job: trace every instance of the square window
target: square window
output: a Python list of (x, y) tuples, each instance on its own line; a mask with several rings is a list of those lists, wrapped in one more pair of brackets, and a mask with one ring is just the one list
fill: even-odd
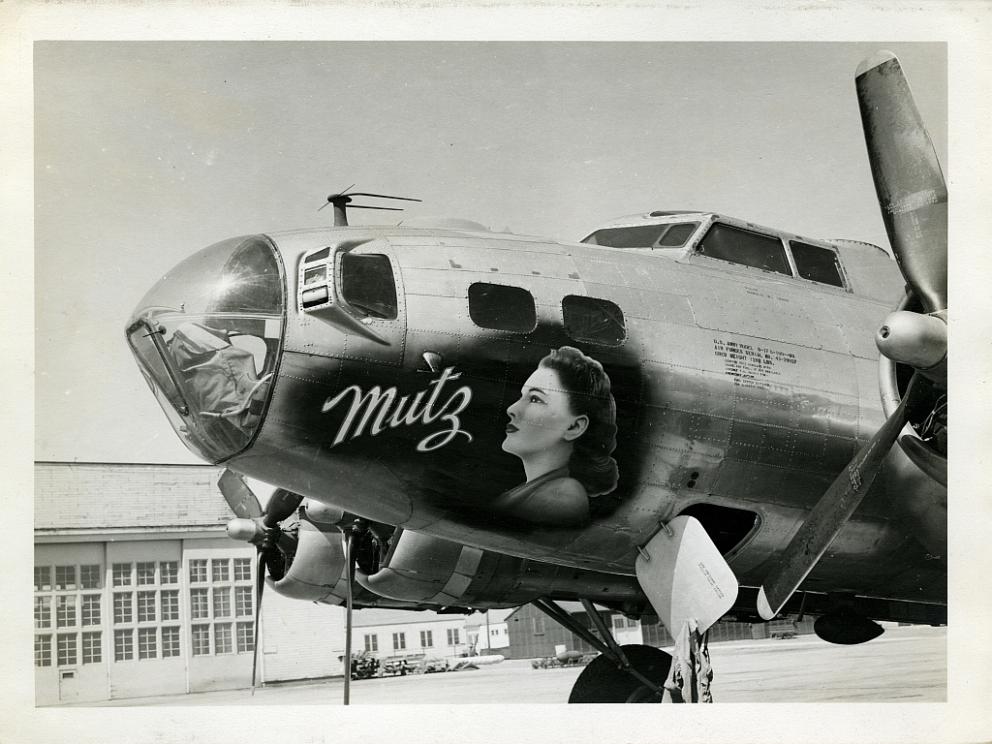
[(101, 621), (101, 595), (97, 594), (82, 594), (81, 619), (82, 626), (100, 625)]
[(194, 619), (203, 619), (209, 617), (208, 589), (203, 589), (190, 589), (190, 596), (191, 617)]
[(469, 313), (472, 320), (478, 327), (522, 333), (528, 333), (534, 330), (537, 323), (535, 302), (533, 297), (526, 289), (510, 286), (485, 283), (472, 283), (468, 290)]
[(446, 630), (447, 638), (447, 644), (450, 646), (454, 646), (460, 644), (460, 634), (458, 628), (449, 628)]
[(34, 589), (37, 591), (50, 591), (52, 588), (51, 573), (51, 566), (36, 566), (34, 569)]
[(178, 583), (178, 572), (179, 570), (177, 561), (165, 561), (159, 563), (160, 579), (160, 584), (174, 584)]
[(58, 666), (77, 665), (77, 638), (75, 633), (69, 634), (58, 634), (57, 639), (57, 662)]
[(138, 633), (138, 659), (152, 659), (157, 657), (157, 628), (139, 628)]
[(249, 617), (253, 615), (252, 587), (235, 587), (235, 612), (238, 617)]
[(627, 335), (624, 316), (621, 308), (611, 301), (585, 296), (568, 295), (562, 299), (562, 309), (565, 331), (570, 338), (578, 341), (613, 347), (622, 345)]
[(39, 667), (49, 667), (52, 665), (51, 654), (51, 635), (36, 635), (34, 643), (35, 665)]
[(214, 559), (211, 561), (212, 579), (213, 582), (226, 582), (230, 581), (230, 559)]
[(146, 585), (154, 585), (156, 582), (155, 570), (157, 565), (153, 562), (138, 562), (136, 571), (137, 577), (137, 583), (139, 586)]
[(76, 588), (76, 565), (70, 566), (56, 566), (55, 575), (56, 575), (55, 590), (71, 590)]
[(229, 654), (233, 652), (232, 641), (232, 627), (230, 623), (214, 624), (214, 645), (216, 654)]
[(154, 622), (156, 619), (156, 607), (155, 602), (156, 592), (152, 591), (143, 591), (137, 593), (137, 618), (138, 622)]
[(162, 633), (162, 658), (168, 658), (180, 656), (180, 627), (163, 627), (161, 631)]
[(99, 589), (101, 585), (101, 565), (84, 565), (80, 567), (80, 585), (82, 589)]
[(624, 617), (621, 615), (614, 615), (612, 618), (612, 625), (615, 630), (620, 630), (624, 628)]
[(839, 260), (836, 253), (829, 249), (796, 241), (789, 241), (793, 256), (799, 276), (806, 279), (839, 287), (843, 287), (843, 282), (840, 271)]
[(34, 596), (34, 618), (35, 628), (42, 629), (51, 627), (51, 597), (47, 596)]
[(251, 581), (251, 558), (236, 558), (234, 561), (234, 577), (235, 581)]
[(191, 559), (189, 563), (189, 579), (191, 583), (201, 583), (207, 581), (207, 559)]
[(132, 660), (134, 652), (133, 649), (133, 630), (129, 629), (123, 630), (114, 630), (115, 661), (119, 661)]
[(102, 661), (102, 655), (101, 632), (84, 632), (82, 635), (82, 664), (99, 663)]
[(162, 621), (170, 621), (179, 620), (179, 594), (178, 590), (163, 590), (161, 593), (161, 609)]
[(237, 625), (237, 651), (240, 653), (254, 651), (254, 635), (252, 623), (248, 622), (239, 622)]
[(230, 593), (230, 588), (215, 588), (212, 590), (213, 596), (213, 614), (215, 618), (228, 617), (231, 615)]
[(112, 567), (112, 585), (115, 587), (128, 586), (132, 585), (132, 563), (114, 563)]
[(210, 655), (209, 625), (193, 625), (191, 629), (192, 645), (192, 655)]
[(132, 623), (133, 619), (133, 594), (126, 592), (121, 593), (119, 592), (113, 594), (114, 610), (114, 624)]
[(76, 608), (76, 595), (69, 595), (67, 596), (57, 596), (56, 614), (57, 627), (64, 628), (75, 627), (77, 623)]

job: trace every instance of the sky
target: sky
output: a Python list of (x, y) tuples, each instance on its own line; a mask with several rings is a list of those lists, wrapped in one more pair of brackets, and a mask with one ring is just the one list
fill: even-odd
[(720, 212), (805, 235), (858, 239), (887, 245), (868, 167), (853, 81), (856, 64), (880, 47), (898, 53), (942, 162), (946, 164), (947, 47), (940, 43), (281, 42), (135, 42), (55, 41), (35, 44), (35, 456), (38, 461), (197, 462), (175, 436), (148, 390), (124, 341), (124, 323), (145, 292), (171, 267), (201, 247), (234, 235), (327, 224), (331, 210), (317, 212), (328, 194), (346, 188), (422, 198), (403, 213), (351, 212), (352, 224), (387, 223), (405, 216), (461, 216), (497, 229), (576, 241), (612, 217), (658, 209), (696, 209)]

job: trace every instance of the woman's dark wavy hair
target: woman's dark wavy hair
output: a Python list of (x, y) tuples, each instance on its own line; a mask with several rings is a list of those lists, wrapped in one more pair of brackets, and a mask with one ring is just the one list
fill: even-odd
[(589, 424), (585, 432), (575, 442), (569, 465), (570, 476), (581, 482), (590, 497), (607, 494), (615, 489), (619, 478), (616, 462), (611, 455), (616, 446), (616, 406), (611, 390), (611, 382), (601, 363), (573, 347), (563, 346), (544, 357), (538, 365), (556, 371), (568, 397), (573, 415), (587, 415)]

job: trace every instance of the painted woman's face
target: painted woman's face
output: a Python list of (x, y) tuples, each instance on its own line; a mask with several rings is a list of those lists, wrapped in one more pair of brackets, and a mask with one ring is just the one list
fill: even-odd
[(539, 367), (523, 385), (520, 398), (506, 410), (510, 419), (506, 429), (506, 437), (502, 445), (503, 450), (522, 458), (544, 451), (565, 441), (573, 441), (585, 431), (587, 420), (586, 416), (576, 416), (571, 412), (568, 394), (563, 390), (557, 371), (546, 367)]

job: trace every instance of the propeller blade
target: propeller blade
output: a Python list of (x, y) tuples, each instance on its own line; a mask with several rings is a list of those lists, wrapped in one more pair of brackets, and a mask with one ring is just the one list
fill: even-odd
[(886, 231), (902, 273), (928, 314), (947, 309), (947, 192), (942, 172), (933, 147), (898, 61), (892, 53), (883, 51), (862, 62), (856, 72), (856, 85), (869, 159)]
[(346, 624), (344, 684), (343, 705), (350, 705), (350, 688), (352, 661), (352, 631), (353, 595), (352, 588), (354, 576), (353, 543), (355, 530), (353, 526), (343, 531), (345, 552), (345, 561), (347, 569), (346, 592)]
[(241, 476), (226, 468), (218, 480), (217, 485), (227, 503), (236, 516), (240, 518), (252, 519), (263, 516), (263, 511), (257, 497), (244, 481)]
[(349, 196), (362, 196), (380, 198), (418, 202), (422, 202), (421, 199), (406, 197), (385, 195), (366, 192), (351, 192)]
[(362, 205), (352, 204), (348, 206), (353, 209), (367, 209), (387, 211), (405, 211), (401, 208), (396, 208)]
[(302, 496), (280, 488), (275, 490), (270, 497), (268, 502), (263, 520), (264, 527), (271, 528), (291, 516), (299, 506), (302, 501)]
[(252, 673), (251, 694), (254, 695), (256, 684), (256, 679), (259, 639), (259, 625), (262, 607), (262, 598), (265, 582), (265, 554), (264, 550), (258, 550), (256, 569), (256, 587), (255, 615), (253, 635), (253, 652)]
[(861, 502), (881, 468), (883, 461), (907, 421), (907, 412), (923, 387), (920, 376), (915, 374), (902, 400), (893, 413), (839, 475), (819, 500), (766, 577), (759, 591), (757, 602), (758, 613), (764, 620), (771, 620), (781, 609), (814, 567), (833, 540)]

